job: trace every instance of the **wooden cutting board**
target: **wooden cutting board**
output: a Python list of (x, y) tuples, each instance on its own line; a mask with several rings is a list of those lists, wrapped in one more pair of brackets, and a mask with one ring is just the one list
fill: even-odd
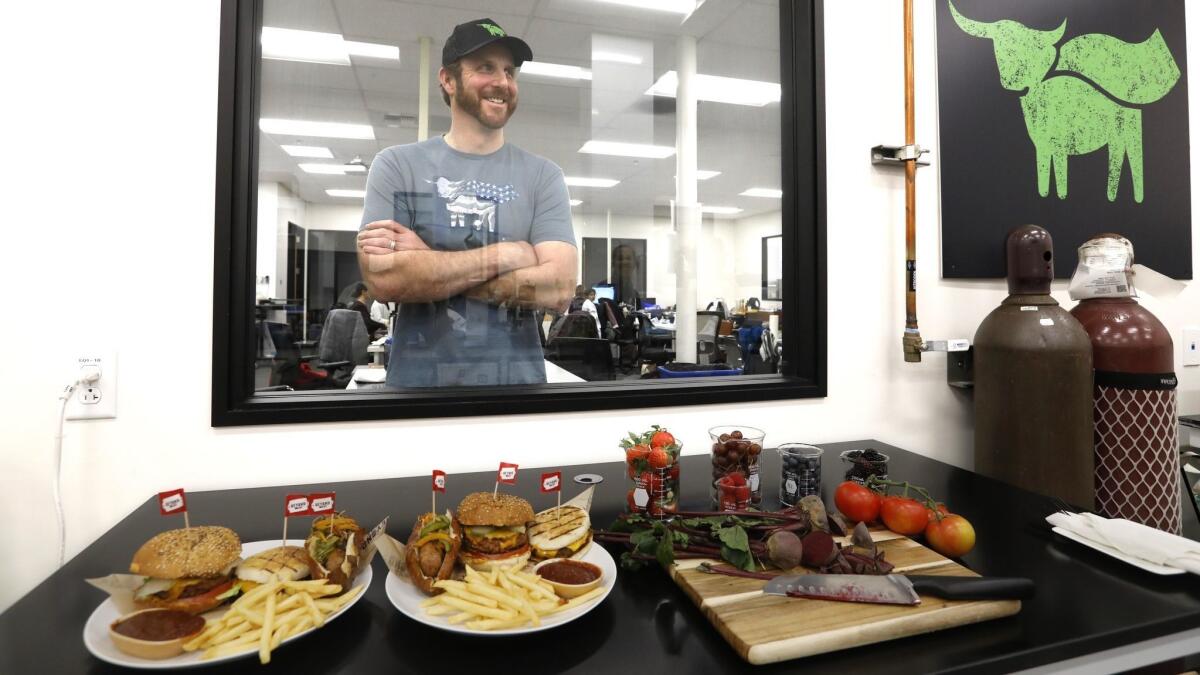
[[(907, 606), (829, 601), (766, 595), (761, 592), (764, 581), (704, 573), (695, 569), (702, 560), (683, 560), (672, 567), (671, 576), (693, 600), (731, 646), (749, 663), (762, 664), (798, 658), (1013, 615), (1021, 609), (1020, 600), (950, 601), (923, 595), (919, 605)], [(956, 576), (980, 576), (970, 570), (908, 538), (885, 530), (871, 532), (874, 539), (898, 573)], [(802, 567), (794, 573), (806, 572)]]

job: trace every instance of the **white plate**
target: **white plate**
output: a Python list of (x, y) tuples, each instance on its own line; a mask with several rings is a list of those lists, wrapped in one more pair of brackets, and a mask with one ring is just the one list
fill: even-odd
[(617, 567), (612, 557), (599, 543), (594, 543), (580, 560), (597, 565), (601, 569), (603, 594), (585, 605), (557, 614), (541, 618), (541, 625), (489, 631), (474, 630), (459, 624), (450, 624), (445, 616), (429, 616), (419, 604), (430, 597), (412, 584), (390, 572), (385, 582), (386, 596), (400, 612), (417, 621), (436, 628), (453, 632), (481, 636), (513, 635), (531, 633), (549, 629), (577, 619), (601, 604), (615, 586)]
[(1183, 569), (1160, 565), (1128, 555), (1112, 547), (1090, 540), (1058, 526), (1054, 526), (1051, 530), (1060, 535), (1098, 551), (1151, 573), (1162, 575), (1173, 575), (1186, 573)]
[[(205, 660), (201, 659), (202, 651), (186, 653), (167, 659), (152, 660), (132, 656), (118, 650), (109, 636), (109, 626), (121, 616), (111, 599), (107, 599), (90, 615), (83, 632), (84, 643), (94, 657), (115, 665), (146, 669), (174, 669), (210, 665), (257, 654), (257, 646), (251, 646), (247, 651), (227, 656)], [(247, 557), (280, 545), (280, 540), (243, 542), (242, 557)], [(352, 588), (369, 586), (373, 577), (372, 570), (368, 565), (355, 579)], [(362, 599), (366, 592), (365, 587), (355, 598), (328, 617), (326, 621), (331, 621)], [(218, 619), (228, 611), (228, 606), (224, 606), (203, 615), (208, 622)], [(313, 628), (285, 640), (283, 645), (308, 634), (317, 628)], [(303, 546), (305, 540), (287, 540), (288, 545)]]

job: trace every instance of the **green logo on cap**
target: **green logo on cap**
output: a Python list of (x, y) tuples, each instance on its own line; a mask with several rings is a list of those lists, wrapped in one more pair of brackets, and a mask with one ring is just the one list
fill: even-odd
[(486, 30), (493, 36), (501, 37), (506, 35), (505, 31), (498, 26), (488, 23), (477, 24)]

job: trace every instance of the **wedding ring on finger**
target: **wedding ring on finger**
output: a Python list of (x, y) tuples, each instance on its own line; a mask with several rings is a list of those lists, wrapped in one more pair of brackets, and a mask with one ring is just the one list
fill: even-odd
[(396, 241), (394, 240), (389, 240), (389, 247), (391, 250), (395, 250), (396, 246)]

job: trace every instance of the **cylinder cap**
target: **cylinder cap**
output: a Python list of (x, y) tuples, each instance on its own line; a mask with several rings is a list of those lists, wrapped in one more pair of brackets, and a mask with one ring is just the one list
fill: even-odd
[(1049, 294), (1054, 275), (1052, 238), (1048, 231), (1038, 225), (1024, 225), (1013, 229), (1007, 237), (1006, 245), (1008, 290), (1010, 295), (1023, 294)]

